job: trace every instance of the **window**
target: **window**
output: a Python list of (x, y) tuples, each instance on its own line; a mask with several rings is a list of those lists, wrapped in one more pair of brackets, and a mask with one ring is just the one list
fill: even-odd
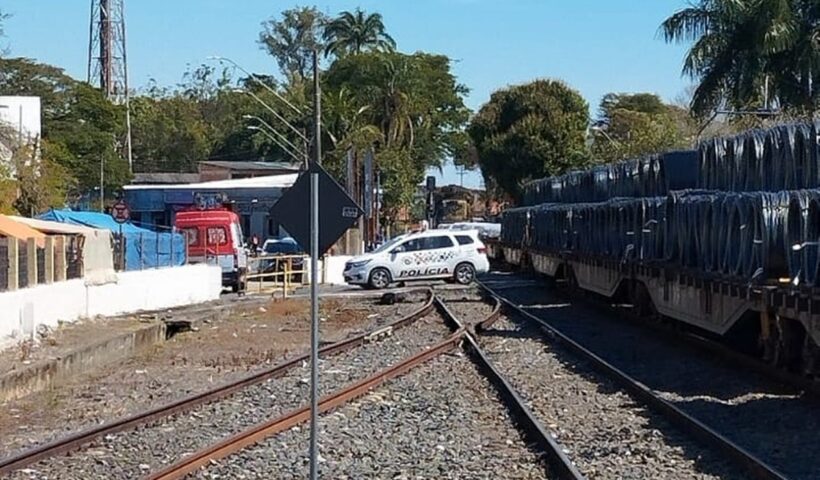
[(225, 227), (207, 227), (207, 245), (223, 245), (227, 243), (227, 233)]
[(454, 246), (453, 242), (449, 236), (436, 236), (434, 237), (427, 237), (420, 240), (423, 240), (424, 250), (429, 250), (447, 248)]
[(411, 239), (401, 245), (403, 252), (410, 252), (419, 251), (423, 249), (423, 245), (422, 241), (425, 239)]
[(474, 243), (474, 242), (473, 238), (467, 235), (456, 235), (456, 240), (458, 241), (459, 245), (469, 245)]
[(196, 227), (189, 227), (184, 229), (183, 227), (182, 232), (185, 236), (187, 240), (187, 246), (196, 246), (199, 242), (199, 229)]

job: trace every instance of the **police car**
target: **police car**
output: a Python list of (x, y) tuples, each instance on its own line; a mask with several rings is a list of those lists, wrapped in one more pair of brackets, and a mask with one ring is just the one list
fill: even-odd
[(346, 263), (344, 273), (345, 281), (349, 284), (362, 286), (366, 288), (381, 289), (388, 287), (391, 283), (415, 280), (448, 279), (461, 284), (470, 284), (478, 273), (485, 273), (490, 269), (485, 246), (480, 240), (476, 231), (427, 230), (427, 231), (399, 236), (391, 240), (372, 252), (356, 257)]

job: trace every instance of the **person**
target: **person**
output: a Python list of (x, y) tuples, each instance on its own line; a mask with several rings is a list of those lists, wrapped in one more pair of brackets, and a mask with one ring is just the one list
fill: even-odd
[(255, 256), (259, 253), (259, 237), (255, 234), (250, 237), (249, 246), (249, 251), (250, 249), (252, 255)]

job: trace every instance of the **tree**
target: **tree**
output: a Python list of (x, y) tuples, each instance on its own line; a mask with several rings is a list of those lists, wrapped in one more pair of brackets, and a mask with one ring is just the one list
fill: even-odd
[[(9, 19), (9, 15), (0, 10), (0, 38), (3, 38), (5, 36), (4, 27), (5, 20)], [(0, 47), (0, 58), (1, 58), (8, 53), (7, 49)]]
[[(464, 138), (462, 133), (470, 112), (463, 103), (467, 88), (459, 84), (450, 69), (450, 60), (445, 56), (420, 53), (409, 55), (393, 52), (366, 52), (340, 58), (330, 66), (323, 80), (326, 98), (334, 99), (330, 102), (332, 114), (330, 126), (334, 141), (326, 143), (345, 150), (330, 153), (328, 160), (339, 162), (350, 145), (359, 146), (359, 153), (369, 146), (374, 146), (377, 167), (381, 175), (385, 196), (385, 210), (391, 219), (400, 207), (410, 204), (417, 186), (423, 179), (427, 168), (440, 166), (456, 152)], [(336, 165), (336, 171), (341, 171), (341, 165)]]
[(486, 184), (497, 187), (500, 192), (517, 201), (520, 197), (522, 184), (529, 180), (563, 173), (570, 168), (581, 166), (587, 161), (588, 155), (585, 144), (586, 133), (589, 122), (588, 105), (581, 95), (561, 81), (549, 80), (538, 80), (530, 83), (493, 92), (489, 102), (481, 107), (468, 128)]
[(820, 19), (820, 6), (816, 0), (701, 0), (675, 13), (662, 23), (661, 32), (667, 42), (693, 42), (684, 62), (683, 74), (698, 80), (698, 86), (693, 96), (691, 107), (695, 114), (703, 116), (723, 105), (737, 109), (750, 109), (779, 105), (784, 108), (796, 108), (811, 113), (814, 109), (819, 98), (815, 84), (820, 78), (820, 56), (816, 44)]
[(30, 95), (40, 97), (42, 106), (44, 158), (57, 163), (65, 169), (69, 177), (77, 179), (80, 190), (88, 190), (100, 185), (100, 164), (104, 165), (106, 191), (113, 192), (129, 181), (130, 177), (127, 163), (122, 154), (125, 136), (125, 112), (122, 106), (114, 105), (98, 90), (85, 83), (77, 81), (68, 76), (59, 68), (22, 58), (12, 59), (0, 59), (0, 92), (7, 95)]
[(311, 69), (313, 51), (323, 51), (322, 33), (328, 18), (315, 7), (303, 7), (283, 11), (280, 19), (270, 19), (262, 24), (263, 30), (260, 34), (259, 43), (263, 49), (276, 59), (281, 72), (285, 77), (295, 75), (303, 79), (307, 77)]
[(604, 96), (601, 102), (598, 121), (592, 131), (593, 138), (592, 153), (596, 161), (607, 163), (627, 158), (634, 158), (653, 153), (691, 146), (696, 133), (694, 123), (685, 110), (675, 106), (665, 104), (657, 95), (648, 93), (628, 94), (619, 94), (611, 93)]
[(52, 150), (47, 142), (40, 151), (47, 153), (38, 160), (36, 151), (29, 146), (19, 149), (14, 156), (16, 187), (19, 194), (14, 203), (15, 210), (24, 216), (33, 216), (50, 208), (63, 208), (67, 205), (68, 192), (77, 187), (77, 182), (64, 167), (47, 156)]
[(344, 11), (325, 27), (323, 38), (327, 42), (325, 54), (340, 57), (350, 54), (359, 54), (365, 51), (391, 51), (396, 49), (396, 42), (386, 31), (382, 15), (378, 13), (367, 14), (358, 7), (354, 12)]

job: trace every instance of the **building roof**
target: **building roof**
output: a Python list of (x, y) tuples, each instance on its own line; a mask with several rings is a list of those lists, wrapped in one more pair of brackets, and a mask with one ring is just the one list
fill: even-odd
[(133, 176), (132, 184), (174, 184), (195, 183), (200, 181), (200, 175), (197, 173), (134, 173)]
[(273, 175), (239, 179), (223, 180), (190, 184), (160, 185), (131, 185), (123, 186), (124, 190), (148, 190), (152, 189), (169, 190), (205, 190), (228, 189), (257, 188), (288, 188), (295, 183), (299, 175), (293, 174)]
[(73, 234), (92, 235), (99, 231), (99, 229), (84, 226), (74, 225), (52, 221), (14, 216), (10, 216), (10, 218), (16, 221), (27, 225), (41, 232), (48, 234)]
[(0, 235), (23, 240), (34, 238), (38, 247), (42, 248), (44, 246), (45, 236), (43, 233), (23, 223), (17, 221), (6, 215), (0, 215)]
[(245, 161), (244, 161), (200, 161), (199, 164), (202, 165), (212, 166), (232, 170), (285, 170), (297, 172), (301, 166), (295, 164), (280, 162)]

